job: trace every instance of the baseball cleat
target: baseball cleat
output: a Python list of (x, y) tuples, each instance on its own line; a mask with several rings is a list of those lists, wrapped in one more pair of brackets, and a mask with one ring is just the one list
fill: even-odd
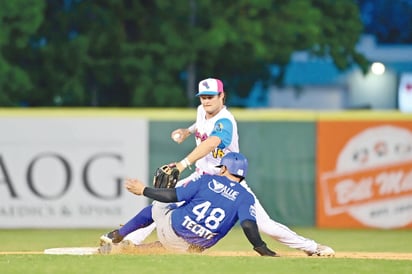
[(330, 257), (334, 257), (335, 255), (335, 251), (330, 247), (323, 245), (318, 244), (315, 252), (307, 252), (305, 253), (309, 256), (317, 256)]
[(120, 243), (123, 239), (124, 237), (119, 234), (119, 230), (117, 229), (115, 230), (114, 230), (101, 236), (100, 239), (100, 245), (103, 246), (104, 244), (111, 243), (109, 244), (116, 243)]

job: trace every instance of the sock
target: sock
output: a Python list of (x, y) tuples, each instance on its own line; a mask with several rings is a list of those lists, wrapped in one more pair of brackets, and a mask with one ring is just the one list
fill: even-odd
[(149, 205), (143, 209), (136, 215), (124, 225), (119, 229), (119, 233), (121, 236), (125, 236), (134, 231), (140, 228), (146, 227), (154, 222), (152, 218), (152, 205)]

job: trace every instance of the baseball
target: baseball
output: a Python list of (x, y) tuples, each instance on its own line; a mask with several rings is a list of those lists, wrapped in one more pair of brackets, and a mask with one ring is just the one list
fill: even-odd
[(175, 133), (173, 136), (173, 138), (176, 142), (177, 141), (180, 139), (181, 135), (179, 133)]

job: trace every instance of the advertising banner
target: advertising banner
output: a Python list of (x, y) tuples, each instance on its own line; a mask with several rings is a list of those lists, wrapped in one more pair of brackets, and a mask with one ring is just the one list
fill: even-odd
[(123, 186), (125, 177), (137, 177), (147, 182), (148, 160), (148, 122), (143, 119), (95, 117), (0, 117), (0, 228), (83, 228), (116, 227), (133, 216), (148, 203), (147, 199), (130, 194)]
[(403, 112), (412, 113), (412, 73), (402, 73), (400, 77), (398, 91), (398, 106), (400, 111)]
[(387, 121), (383, 122), (363, 121), (319, 121), (317, 131), (317, 227), (358, 228), (364, 227), (386, 229), (412, 227), (412, 123), (408, 121)]

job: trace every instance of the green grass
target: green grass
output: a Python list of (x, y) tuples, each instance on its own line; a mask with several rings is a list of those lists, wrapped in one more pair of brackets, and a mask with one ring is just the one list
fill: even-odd
[[(0, 272), (5, 274), (14, 273), (114, 273), (120, 274), (125, 273), (177, 273), (181, 274), (224, 273), (306, 273), (326, 274), (335, 273), (385, 273), (408, 274), (412, 273), (412, 261), (407, 260), (361, 259), (305, 257), (282, 257), (278, 258), (254, 257), (238, 257), (228, 256), (220, 257), (196, 255), (172, 255), (168, 254), (158, 255), (113, 255), (107, 256), (99, 255), (87, 256), (28, 254), (9, 255), (4, 253), (0, 258)], [(296, 228), (295, 231), (302, 235), (332, 246), (338, 252), (391, 252), (412, 253), (412, 230), (350, 230), (328, 229), (322, 230), (310, 228)], [(0, 237), (2, 241), (0, 252), (11, 251), (41, 251), (47, 248), (60, 247), (77, 247), (96, 246), (100, 235), (107, 230), (0, 230)], [(223, 251), (250, 251), (251, 248), (240, 229), (236, 228), (224, 239), (211, 250)], [(295, 251), (264, 236), (263, 237), (269, 246), (280, 253)], [(154, 236), (150, 236), (149, 240), (155, 240)]]

